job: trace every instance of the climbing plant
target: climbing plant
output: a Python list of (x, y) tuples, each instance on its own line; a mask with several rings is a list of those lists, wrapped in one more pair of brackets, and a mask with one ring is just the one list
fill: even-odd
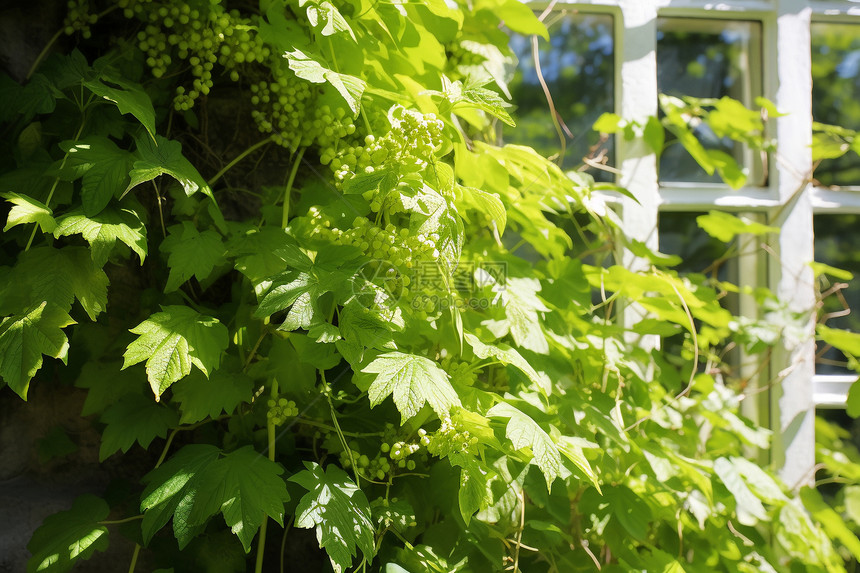
[[(70, 508), (50, 517), (32, 534), (28, 571), (66, 572), (122, 535), (136, 543), (127, 570), (142, 570), (144, 561), (160, 571), (282, 571), (296, 561), (284, 547), (300, 528), (314, 531), (319, 553), (334, 571), (727, 571), (842, 571), (845, 558), (860, 558), (860, 542), (814, 489), (786, 484), (744, 454), (769, 447), (770, 433), (738, 414), (745, 384), (725, 349), (736, 345), (763, 356), (784, 330), (803, 323), (763, 290), (755, 293), (769, 316), (735, 317), (720, 302), (738, 288), (708, 275), (679, 276), (676, 260), (624, 236), (615, 210), (600, 197), (627, 192), (576, 170), (567, 172), (526, 146), (498, 144), (500, 125), (516, 125), (506, 82), (513, 64), (506, 33), (547, 36), (542, 22), (518, 0), (391, 2), (369, 1), (71, 0), (62, 26), (25, 78), (0, 77), (2, 144), (0, 179), (5, 221), (0, 247), (0, 380), (25, 401), (35, 386), (51, 388), (71, 381), (87, 395), (81, 412), (101, 433), (99, 459), (146, 460), (131, 501), (81, 495)], [(726, 133), (770, 151), (760, 113), (733, 102), (665, 101), (665, 123), (704, 166), (738, 184), (744, 175), (731, 157), (698, 148), (688, 118), (719, 119)], [(773, 228), (714, 212), (699, 219), (703, 229), (728, 242), (739, 233), (768, 235)], [(663, 146), (663, 132), (657, 117), (642, 125), (605, 115), (597, 129)], [(618, 262), (626, 250), (648, 264), (633, 272)], [(649, 316), (633, 324), (621, 319), (635, 304)], [(659, 336), (674, 340), (672, 354), (653, 343)]]

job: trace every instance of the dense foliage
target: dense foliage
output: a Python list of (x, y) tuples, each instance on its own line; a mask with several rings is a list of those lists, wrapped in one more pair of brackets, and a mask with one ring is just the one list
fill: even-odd
[[(743, 454), (769, 445), (769, 432), (738, 415), (745, 382), (733, 369), (731, 346), (762, 353), (796, 322), (767, 292), (756, 292), (768, 318), (734, 317), (720, 302), (740, 289), (708, 275), (678, 276), (676, 260), (623, 237), (615, 213), (594, 190), (625, 192), (578, 171), (566, 172), (528, 147), (496, 144), (501, 123), (515, 125), (503, 96), (511, 64), (505, 27), (525, 36), (547, 34), (541, 22), (518, 0), (397, 3), (264, 0), (254, 3), (192, 0), (72, 0), (55, 49), (22, 82), (0, 77), (4, 134), (0, 186), (7, 210), (0, 252), (0, 378), (24, 400), (34, 385), (73, 383), (87, 392), (83, 411), (101, 431), (100, 459), (152, 450), (158, 456), (128, 505), (82, 495), (70, 509), (48, 518), (31, 539), (29, 571), (64, 571), (108, 546), (110, 535), (128, 535), (137, 543), (130, 570), (142, 555), (161, 570), (273, 571), (295, 529), (311, 529), (334, 570), (383, 571), (841, 571), (846, 557), (860, 558), (860, 542), (813, 488), (792, 489)], [(767, 150), (761, 113), (732, 102), (665, 99), (663, 123), (704, 167), (738, 186), (745, 176), (727, 153), (698, 147), (689, 121), (710, 121), (717, 133)], [(643, 126), (606, 115), (596, 127), (617, 137), (643, 137), (659, 152), (665, 136), (656, 117)], [(699, 221), (705, 230), (727, 242), (739, 233), (766, 234), (771, 228), (714, 212)], [(636, 273), (614, 262), (625, 248), (651, 264)], [(635, 303), (651, 317), (625, 328), (618, 316)], [(833, 343), (846, 347), (857, 342), (823, 330)], [(665, 336), (670, 354), (651, 342)]]

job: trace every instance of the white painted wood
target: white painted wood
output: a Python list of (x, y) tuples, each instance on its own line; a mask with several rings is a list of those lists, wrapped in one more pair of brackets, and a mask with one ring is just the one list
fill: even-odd
[[(618, 112), (624, 119), (638, 121), (644, 124), (648, 117), (657, 115), (658, 109), (656, 64), (657, 6), (653, 1), (631, 0), (620, 0), (621, 18), (616, 27), (616, 51), (621, 61), (615, 66), (618, 74), (616, 83)], [(621, 174), (619, 184), (636, 197), (637, 202), (625, 197), (622, 201), (622, 217), (625, 233), (630, 237), (643, 242), (655, 250), (658, 246), (657, 223), (659, 204), (659, 194), (657, 178), (657, 157), (644, 140), (625, 141), (622, 136), (615, 139)], [(643, 311), (634, 304), (623, 309), (622, 323), (626, 326), (631, 326), (643, 316)], [(640, 260), (626, 251), (622, 256), (623, 265), (634, 270), (648, 267), (647, 261)], [(655, 339), (647, 345), (657, 344)]]
[(846, 402), (849, 389), (858, 378), (857, 374), (849, 375), (817, 375), (813, 378), (814, 398), (816, 407), (836, 409), (845, 407)]
[(824, 188), (817, 187), (810, 190), (810, 197), (813, 207), (815, 213), (827, 214), (842, 213), (850, 213), (855, 214), (860, 213), (860, 189), (855, 187), (847, 188), (840, 188), (838, 191)]
[(813, 272), (808, 263), (814, 259), (813, 242), (812, 206), (805, 179), (811, 174), (811, 85), (810, 26), (811, 10), (806, 0), (778, 0), (776, 17), (777, 90), (774, 101), (784, 116), (777, 118), (777, 147), (780, 158), (774, 175), (779, 198), (783, 205), (772, 212), (770, 223), (782, 229), (773, 244), (778, 255), (771, 278), (778, 297), (793, 311), (807, 314), (808, 318), (801, 332), (785, 331), (775, 355), (772, 375), (778, 379), (771, 392), (771, 417), (775, 432), (771, 456), (772, 463), (786, 482), (793, 485), (809, 484), (814, 477), (814, 405), (812, 380), (815, 373), (814, 326), (815, 293)]
[(745, 187), (736, 191), (725, 185), (713, 184), (663, 182), (660, 186), (661, 210), (668, 211), (697, 211), (715, 209), (738, 211), (763, 210), (779, 205), (778, 201), (774, 192), (767, 188)]

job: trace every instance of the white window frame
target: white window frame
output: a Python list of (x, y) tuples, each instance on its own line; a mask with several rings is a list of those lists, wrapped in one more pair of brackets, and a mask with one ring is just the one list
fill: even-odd
[[(696, 183), (659, 183), (657, 157), (644, 141), (616, 139), (616, 162), (622, 174), (619, 183), (638, 199), (620, 198), (621, 216), (626, 234), (658, 249), (657, 219), (660, 211), (697, 211), (717, 209), (749, 213), (774, 226), (788, 230), (772, 237), (769, 247), (776, 256), (767, 258), (765, 282), (791, 310), (809, 316), (800, 337), (783, 336), (771, 361), (768, 377), (780, 379), (767, 393), (769, 403), (747, 407), (747, 413), (775, 431), (769, 460), (788, 484), (805, 485), (814, 480), (814, 416), (816, 407), (844, 407), (847, 389), (856, 376), (815, 375), (815, 284), (810, 263), (813, 259), (813, 213), (860, 213), (860, 190), (836, 192), (803, 184), (804, 176), (811, 171), (811, 21), (860, 22), (860, 5), (852, 0), (583, 0), (556, 3), (554, 7), (614, 15), (615, 77), (615, 112), (626, 120), (643, 121), (658, 114), (656, 45), (658, 17), (746, 20), (761, 22), (761, 82), (763, 94), (785, 115), (769, 121), (770, 136), (776, 137), (779, 159), (770, 158), (768, 186), (731, 190), (728, 186)], [(644, 268), (645, 263), (626, 252), (622, 262), (631, 268)], [(629, 324), (637, 319), (634, 307), (622, 319)], [(739, 271), (761, 275), (761, 269), (754, 266)]]

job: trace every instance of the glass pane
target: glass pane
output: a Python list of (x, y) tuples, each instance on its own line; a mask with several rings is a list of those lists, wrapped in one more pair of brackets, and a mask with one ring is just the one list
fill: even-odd
[[(860, 225), (860, 215), (850, 214), (816, 215), (814, 219), (814, 240), (815, 260), (822, 263), (851, 272), (856, 277), (860, 277), (860, 253), (853, 240)], [(823, 298), (820, 317), (828, 327), (844, 329), (855, 332), (860, 332), (860, 288), (858, 278), (848, 281), (827, 277), (822, 280), (820, 288), (823, 293), (833, 289), (836, 283), (844, 282), (849, 286)], [(844, 374), (848, 372), (845, 355), (831, 348), (819, 353), (816, 370), (820, 374)]]
[[(683, 262), (673, 268), (680, 274), (699, 273), (712, 270), (713, 263), (726, 253), (728, 245), (710, 236), (697, 225), (696, 217), (707, 214), (703, 212), (660, 212), (659, 217), (659, 249), (662, 253), (679, 256)], [(718, 268), (718, 280), (724, 280), (728, 278), (726, 274), (729, 265), (724, 265)]]
[[(659, 251), (664, 254), (678, 256), (682, 261), (672, 268), (681, 276), (687, 276), (696, 283), (700, 279), (694, 275), (705, 274), (709, 285), (714, 278), (720, 281), (736, 281), (737, 275), (736, 258), (731, 258), (716, 267), (714, 263), (726, 254), (730, 246), (710, 236), (698, 226), (696, 217), (707, 214), (703, 212), (661, 212), (659, 216), (658, 233)], [(688, 336), (682, 329), (677, 335), (662, 338), (662, 347), (665, 355), (671, 356), (670, 361), (689, 366), (692, 355), (683, 353), (684, 341)], [(730, 352), (723, 355), (724, 362), (718, 365), (728, 380), (733, 380), (737, 375), (736, 370), (738, 363), (737, 353)], [(720, 305), (732, 312), (736, 312), (736, 297), (725, 296), (720, 299)], [(700, 321), (696, 320), (697, 329), (701, 327)]]
[[(812, 111), (814, 120), (823, 123), (843, 126), (854, 130), (860, 130), (860, 25), (821, 23), (813, 23), (811, 27), (812, 39), (812, 76), (813, 80)], [(840, 158), (823, 161), (816, 170), (815, 177), (823, 186), (860, 186), (860, 157), (852, 151)]]
[[(603, 112), (614, 112), (614, 59), (613, 18), (608, 15), (589, 15), (567, 10), (559, 10), (550, 14), (546, 21), (550, 34), (550, 42), (539, 39), (538, 50), (541, 74), (553, 99), (554, 105), (566, 130), (563, 134), (565, 145), (563, 164), (564, 169), (578, 169), (583, 163), (582, 158), (590, 155), (611, 164), (612, 140), (601, 143), (599, 134), (591, 130), (592, 124)], [(559, 136), (553, 124), (546, 99), (533, 58), (531, 38), (512, 33), (510, 43), (519, 60), (515, 76), (510, 85), (512, 99), (516, 107), (517, 128), (503, 127), (504, 142), (529, 145), (546, 156), (558, 156), (562, 151)], [(599, 180), (610, 180), (614, 177), (606, 171), (591, 169), (591, 173)]]
[[(677, 97), (719, 98), (727, 96), (750, 105), (761, 90), (761, 27), (760, 23), (676, 18), (658, 18), (657, 69), (658, 91)], [(671, 134), (667, 133), (667, 145), (660, 159), (660, 177), (661, 181), (720, 182), (718, 174), (708, 176)], [(751, 159), (744, 160), (742, 147), (725, 138), (719, 138), (703, 123), (694, 132), (705, 148), (721, 150), (734, 156), (741, 165), (751, 166)]]

